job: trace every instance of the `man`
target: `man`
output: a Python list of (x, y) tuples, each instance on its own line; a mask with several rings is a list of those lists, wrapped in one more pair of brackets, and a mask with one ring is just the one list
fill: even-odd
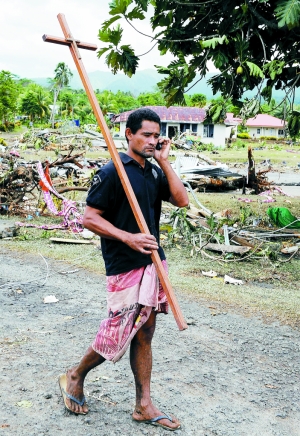
[[(181, 426), (177, 419), (161, 412), (153, 405), (150, 395), (150, 382), (152, 366), (151, 343), (155, 328), (156, 313), (160, 312), (167, 313), (168, 304), (162, 288), (158, 281), (151, 258), (151, 252), (157, 249), (165, 268), (167, 268), (164, 253), (159, 244), (159, 222), (162, 200), (169, 201), (176, 206), (183, 207), (188, 205), (187, 193), (182, 183), (173, 170), (168, 160), (170, 140), (160, 137), (160, 119), (156, 113), (148, 109), (138, 109), (128, 117), (125, 133), (128, 144), (127, 153), (119, 153), (151, 234), (141, 234), (113, 163), (109, 163), (100, 169), (95, 176), (87, 198), (87, 205), (84, 215), (83, 225), (101, 237), (102, 252), (106, 267), (108, 298), (108, 318), (102, 321), (95, 339), (78, 365), (60, 377), (59, 382), (67, 409), (78, 414), (86, 414), (88, 410), (84, 397), (83, 390), (84, 379), (89, 371), (107, 360), (115, 362), (120, 359), (130, 344), (130, 362), (136, 385), (136, 403), (132, 418), (136, 421), (160, 426), (170, 430), (177, 430)], [(147, 159), (153, 157), (161, 168), (151, 163)], [(162, 148), (157, 147), (158, 142)]]

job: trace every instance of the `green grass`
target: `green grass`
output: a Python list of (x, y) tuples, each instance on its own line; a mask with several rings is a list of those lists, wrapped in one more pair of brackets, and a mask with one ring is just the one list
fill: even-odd
[[(259, 217), (263, 219), (267, 218), (266, 212), (269, 207), (287, 207), (294, 216), (299, 216), (299, 197), (287, 197), (283, 195), (275, 195), (276, 201), (275, 203), (262, 203), (263, 197), (255, 195), (247, 195), (245, 196), (253, 201), (250, 203), (245, 203), (238, 200), (238, 199), (243, 197), (240, 192), (233, 191), (228, 193), (209, 192), (203, 193), (196, 193), (196, 197), (201, 204), (215, 213), (225, 210), (229, 210), (230, 214), (233, 218), (240, 219), (241, 210), (245, 208), (248, 209), (250, 208), (253, 218)], [(198, 207), (193, 197), (189, 194), (190, 203), (197, 207)]]
[(284, 160), (287, 167), (294, 168), (300, 160), (300, 146), (293, 146), (285, 144), (276, 144), (268, 143), (266, 144), (258, 142), (249, 142), (241, 141), (246, 147), (241, 148), (234, 145), (230, 148), (219, 151), (218, 155), (211, 154), (210, 158), (229, 164), (244, 163), (248, 162), (248, 146), (252, 147), (254, 159), (257, 165), (262, 161), (269, 159), (272, 165), (281, 165)]
[[(189, 256), (190, 250), (174, 248), (167, 251), (171, 281), (175, 287), (196, 299), (217, 306), (217, 311), (222, 311), (232, 307), (244, 313), (261, 313), (265, 318), (277, 319), (284, 323), (300, 327), (300, 297), (298, 285), (300, 277), (300, 260), (293, 260), (288, 263), (272, 263), (268, 258), (258, 259), (252, 259), (241, 262), (224, 263), (208, 260), (200, 255), (192, 258)], [(224, 284), (223, 278), (225, 274), (237, 279), (243, 280), (246, 284), (237, 286)], [(217, 279), (204, 277), (201, 271), (208, 271), (212, 269), (219, 274)]]

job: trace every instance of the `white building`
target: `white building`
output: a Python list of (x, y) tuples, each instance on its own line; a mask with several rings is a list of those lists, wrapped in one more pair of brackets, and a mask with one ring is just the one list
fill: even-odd
[[(157, 113), (161, 120), (161, 134), (170, 138), (177, 136), (182, 133), (187, 131), (195, 133), (200, 139), (202, 143), (207, 144), (211, 143), (216, 146), (225, 146), (226, 137), (228, 137), (227, 126), (232, 126), (236, 127), (237, 123), (230, 119), (226, 119), (224, 124), (209, 124), (205, 123), (206, 113), (205, 109), (194, 107), (180, 107), (172, 106), (168, 108), (164, 106), (146, 106), (145, 108), (150, 109)], [(121, 113), (114, 118), (114, 124), (120, 124), (120, 136), (125, 138), (125, 130), (128, 117), (133, 110)]]
[(246, 123), (246, 127), (248, 128), (251, 138), (259, 138), (263, 136), (272, 136), (278, 138), (284, 138), (286, 126), (283, 120), (277, 118), (267, 114), (259, 114), (252, 118), (248, 119)]

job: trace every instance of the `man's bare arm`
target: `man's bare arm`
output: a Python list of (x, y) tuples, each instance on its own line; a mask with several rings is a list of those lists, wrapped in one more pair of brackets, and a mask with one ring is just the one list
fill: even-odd
[(152, 251), (158, 249), (158, 245), (156, 240), (154, 236), (142, 233), (138, 233), (134, 234), (119, 229), (113, 225), (108, 221), (102, 217), (104, 211), (99, 210), (91, 207), (87, 205), (85, 211), (83, 218), (83, 226), (98, 235), (104, 238), (109, 239), (118, 240), (130, 246), (133, 250), (138, 251), (144, 254), (151, 254)]

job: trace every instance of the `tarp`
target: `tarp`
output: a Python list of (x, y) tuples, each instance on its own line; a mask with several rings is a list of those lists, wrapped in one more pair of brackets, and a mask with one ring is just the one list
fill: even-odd
[(296, 218), (298, 217), (293, 216), (289, 210), (289, 209), (282, 207), (272, 207), (267, 210), (267, 213), (273, 223), (277, 225), (279, 227), (284, 227), (294, 229), (300, 229), (300, 220)]

